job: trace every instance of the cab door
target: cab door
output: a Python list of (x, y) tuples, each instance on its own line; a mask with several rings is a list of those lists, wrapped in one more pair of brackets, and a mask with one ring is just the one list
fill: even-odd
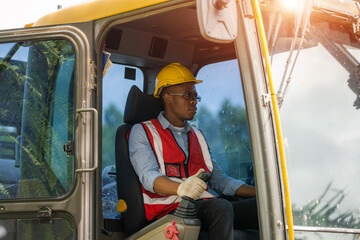
[(23, 29), (0, 32), (0, 177), (0, 239), (94, 239), (95, 233), (94, 179), (97, 163), (95, 158), (96, 150), (92, 141), (96, 131), (97, 112), (92, 108), (91, 99), (92, 95), (91, 86), (88, 82), (90, 78), (90, 47), (88, 39), (92, 36), (83, 33), (91, 26), (87, 23), (76, 26), (66, 26)]

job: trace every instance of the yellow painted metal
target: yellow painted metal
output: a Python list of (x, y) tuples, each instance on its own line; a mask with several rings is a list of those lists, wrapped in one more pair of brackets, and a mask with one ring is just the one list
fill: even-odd
[(134, 10), (142, 8), (164, 2), (168, 1), (170, 0), (95, 0), (87, 2), (67, 8), (62, 9), (44, 16), (35, 22), (33, 26), (44, 26), (65, 24), (69, 23), (73, 23), (86, 22), (99, 19)]
[(35, 24), (34, 23), (30, 23), (28, 24), (27, 24), (23, 27), (27, 28), (31, 27)]
[(279, 151), (283, 181), (284, 192), (285, 200), (286, 214), (288, 229), (289, 240), (294, 240), (293, 220), (292, 213), (291, 205), (289, 188), (287, 170), (284, 147), (283, 144), (282, 130), (281, 127), (279, 110), (276, 93), (275, 93), (272, 75), (271, 68), (269, 53), (266, 36), (261, 14), (259, 2), (258, 0), (251, 0), (254, 14), (258, 25), (261, 44), (265, 60), (267, 74), (268, 76), (270, 91), (273, 105), (274, 119), (276, 127), (277, 138), (279, 147)]

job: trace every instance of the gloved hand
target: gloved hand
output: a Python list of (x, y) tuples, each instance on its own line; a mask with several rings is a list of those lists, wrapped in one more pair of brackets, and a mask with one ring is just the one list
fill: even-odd
[(194, 200), (199, 198), (203, 192), (207, 187), (206, 183), (199, 178), (197, 176), (202, 172), (204, 172), (204, 169), (200, 169), (196, 174), (186, 179), (185, 182), (181, 183), (179, 186), (177, 190), (177, 195), (179, 195), (181, 197), (186, 196), (191, 198), (194, 199)]

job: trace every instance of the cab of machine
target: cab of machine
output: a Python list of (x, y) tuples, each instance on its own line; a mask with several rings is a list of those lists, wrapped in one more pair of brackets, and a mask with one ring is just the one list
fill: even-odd
[[(260, 130), (256, 123), (266, 118), (261, 104), (252, 91), (267, 92), (260, 52), (253, 33), (246, 22), (254, 19), (244, 17), (243, 3), (231, 1), (233, 11), (236, 15), (232, 23), (236, 31), (224, 42), (217, 36), (206, 36), (206, 26), (199, 27), (199, 16), (195, 1), (106, 1), (96, 0), (56, 12), (39, 19), (31, 28), (0, 32), (1, 64), (1, 80), (7, 87), (1, 89), (16, 95), (11, 102), (9, 93), (2, 95), (1, 111), (14, 113), (2, 115), (1, 131), (9, 153), (4, 161), (11, 162), (5, 175), (12, 180), (1, 182), (1, 223), (7, 230), (7, 236), (19, 238), (26, 235), (39, 238), (57, 236), (61, 228), (66, 239), (76, 239), (123, 238), (127, 236), (121, 228), (122, 214), (116, 211), (117, 197), (115, 170), (115, 130), (122, 124), (126, 99), (131, 86), (136, 85), (147, 95), (153, 92), (156, 75), (163, 66), (176, 61), (188, 67), (204, 84), (198, 86), (199, 93), (203, 98), (196, 119), (191, 123), (201, 128), (207, 138), (214, 157), (228, 175), (254, 185), (260, 179), (268, 179), (269, 184), (257, 187), (261, 223), (263, 236), (285, 236), (283, 229), (277, 225), (277, 221), (284, 222), (281, 199), (272, 200), (274, 195), (281, 196), (278, 179), (278, 171), (274, 141), (263, 140), (273, 138), (272, 124), (267, 124)], [(261, 171), (263, 164), (268, 165), (267, 172)], [(269, 219), (270, 215), (278, 217)]]
[[(0, 31), (0, 181), (0, 223), (6, 230), (6, 239), (52, 239), (59, 236), (65, 239), (124, 239), (130, 235), (122, 227), (126, 214), (117, 211), (119, 185), (126, 186), (128, 182), (118, 182), (116, 176), (115, 135), (119, 126), (123, 125), (127, 97), (131, 87), (136, 86), (145, 94), (150, 95), (154, 92), (156, 75), (167, 64), (177, 62), (187, 66), (197, 78), (204, 82), (195, 86), (202, 100), (198, 105), (198, 112), (191, 124), (201, 129), (206, 138), (213, 157), (227, 174), (256, 187), (261, 239), (287, 239), (289, 223), (286, 213), (292, 212), (285, 205), (284, 177), (279, 158), (279, 135), (276, 131), (274, 107), (269, 82), (270, 75), (266, 71), (264, 57), (266, 53), (261, 42), (259, 22), (254, 11), (257, 1), (147, 0), (95, 0), (52, 13), (37, 20), (31, 28)], [(312, 13), (321, 17), (313, 18), (311, 32), (304, 41), (303, 49), (324, 51), (329, 48), (351, 73), (350, 87), (358, 95), (358, 78), (355, 70), (359, 39), (348, 33), (349, 21), (330, 21), (336, 15), (328, 9), (320, 8), (320, 2)], [(291, 49), (292, 26), (295, 20), (282, 13), (271, 1), (261, 1), (270, 50), (273, 55), (274, 75), (278, 79), (280, 59)], [(297, 116), (291, 109), (311, 110), (315, 106), (310, 103), (306, 109), (296, 105), (302, 97), (295, 94), (295, 100), (284, 103), (282, 113), (285, 118), (286, 151), (289, 143), (296, 151), (297, 164), (302, 152), (298, 139), (306, 143), (315, 131), (309, 126), (300, 125), (301, 129), (312, 130), (305, 139), (295, 129), (300, 126), (289, 120)], [(317, 231), (307, 217), (311, 214), (295, 209), (298, 232)], [(291, 161), (290, 179), (295, 193), (302, 192), (302, 181), (295, 177), (306, 171)], [(355, 160), (359, 151), (340, 146), (336, 155), (351, 152), (349, 159)], [(335, 66), (325, 53), (317, 55), (320, 62)], [(338, 42), (332, 46), (318, 29), (326, 31), (328, 39)], [(353, 232), (358, 221), (341, 232)], [(312, 83), (318, 82), (313, 73), (306, 78)], [(309, 82), (301, 92), (312, 93)], [(319, 192), (331, 188), (313, 187)], [(314, 64), (313, 72), (321, 69)], [(341, 46), (356, 57), (351, 57)], [(344, 19), (343, 14), (335, 19)], [(354, 113), (350, 119), (357, 119)], [(288, 150), (287, 157), (292, 157)]]

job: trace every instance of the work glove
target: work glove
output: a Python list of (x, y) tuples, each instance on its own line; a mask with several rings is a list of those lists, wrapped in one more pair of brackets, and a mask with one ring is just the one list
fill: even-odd
[(197, 176), (202, 172), (204, 172), (204, 169), (200, 169), (196, 174), (186, 179), (185, 182), (181, 183), (178, 188), (177, 191), (177, 195), (181, 197), (186, 196), (191, 198), (194, 199), (194, 200), (199, 198), (203, 192), (207, 187), (206, 183)]

